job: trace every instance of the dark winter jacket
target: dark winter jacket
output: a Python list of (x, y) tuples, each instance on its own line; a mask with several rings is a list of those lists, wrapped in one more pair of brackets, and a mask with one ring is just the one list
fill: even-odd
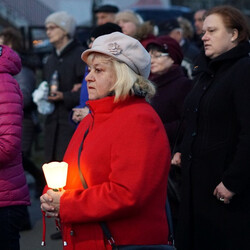
[(22, 126), (23, 127), (22, 132), (22, 151), (25, 155), (29, 156), (31, 151), (32, 144), (35, 136), (36, 131), (39, 127), (38, 119), (37, 108), (33, 101), (32, 96), (32, 94), (36, 86), (36, 80), (35, 73), (31, 67), (31, 66), (27, 64), (27, 60), (25, 56), (20, 55), (22, 60), (22, 68), (20, 72), (14, 77), (17, 81), (20, 87), (23, 97), (23, 110), (24, 112)]
[(50, 55), (46, 63), (44, 69), (45, 79), (49, 84), (51, 77), (55, 70), (57, 70), (59, 74), (59, 91), (63, 91), (64, 100), (59, 102), (55, 102), (55, 109), (53, 113), (47, 116), (45, 124), (45, 153), (46, 161), (57, 160), (61, 161), (65, 152), (67, 146), (74, 132), (75, 127), (69, 120), (69, 115), (72, 108), (79, 104), (79, 100), (80, 90), (77, 92), (71, 92), (73, 85), (77, 83), (81, 83), (84, 75), (85, 69), (85, 64), (81, 59), (81, 55), (84, 49), (77, 41), (73, 41), (67, 45), (60, 55), (59, 57), (55, 51)]
[(192, 81), (185, 76), (181, 66), (175, 65), (169, 70), (165, 73), (161, 75), (151, 75), (150, 78), (156, 85), (157, 89), (157, 93), (151, 100), (151, 104), (156, 111), (160, 117), (165, 127), (169, 140), (171, 146), (173, 146), (180, 121), (183, 107), (184, 100), (186, 96), (192, 87)]
[(201, 50), (197, 47), (190, 41), (186, 39), (184, 39), (182, 44), (181, 47), (183, 53), (183, 57), (184, 56), (181, 64), (184, 69), (185, 69), (187, 76), (191, 79), (193, 79), (193, 76), (192, 76), (194, 64), (196, 60), (196, 59), (200, 53)]
[(26, 183), (26, 180), (22, 165), (21, 145), (22, 123), (23, 110), (22, 107), (23, 106), (22, 95), (18, 84), (12, 76), (18, 73), (21, 69), (21, 61), (17, 54), (7, 46), (1, 45), (0, 60), (0, 128), (0, 207), (15, 205), (30, 205), (28, 187)]
[[(186, 128), (183, 141), (182, 150), (183, 186), (183, 193), (179, 219), (180, 223), (177, 238), (177, 250), (189, 249), (196, 250), (216, 249), (225, 250), (250, 249), (250, 243), (249, 239), (250, 231), (250, 142), (250, 46), (248, 42), (243, 42), (236, 47), (212, 60), (210, 60), (203, 55), (196, 66), (196, 79), (194, 87), (186, 99), (185, 104), (185, 114)], [(222, 181), (226, 188), (236, 194), (228, 205), (216, 199), (213, 193), (216, 186)]]

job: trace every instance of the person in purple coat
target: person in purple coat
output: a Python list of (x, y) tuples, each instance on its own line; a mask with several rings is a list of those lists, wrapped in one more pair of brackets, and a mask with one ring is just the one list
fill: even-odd
[(20, 238), (19, 231), (21, 230), (23, 221), (27, 214), (27, 207), (30, 203), (29, 193), (22, 164), (21, 140), (22, 134), (23, 102), (21, 91), (17, 81), (12, 77), (21, 71), (21, 60), (15, 52), (5, 45), (0, 45), (0, 106), (1, 104), (0, 115), (1, 118), (0, 123), (0, 248), (5, 249), (20, 250), (19, 239)]

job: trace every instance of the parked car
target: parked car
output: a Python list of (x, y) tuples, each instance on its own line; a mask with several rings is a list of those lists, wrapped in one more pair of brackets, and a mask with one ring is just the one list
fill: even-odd
[(144, 6), (146, 7), (133, 8), (131, 9), (140, 15), (143, 19), (145, 21), (149, 21), (149, 20), (153, 22), (153, 24), (158, 25), (163, 22), (169, 19), (176, 18), (180, 16), (186, 18), (192, 22), (193, 20), (193, 15), (194, 13), (190, 8), (181, 6), (173, 6), (162, 8), (160, 8), (156, 6)]

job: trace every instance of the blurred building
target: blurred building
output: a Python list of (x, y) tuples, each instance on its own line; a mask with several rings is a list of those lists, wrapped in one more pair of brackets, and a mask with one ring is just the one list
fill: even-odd
[(6, 26), (8, 24), (12, 26), (19, 27), (33, 25), (39, 25), (43, 24), (45, 19), (52, 11), (48, 6), (37, 0), (0, 0), (0, 19), (1, 17), (0, 23), (1, 27)]

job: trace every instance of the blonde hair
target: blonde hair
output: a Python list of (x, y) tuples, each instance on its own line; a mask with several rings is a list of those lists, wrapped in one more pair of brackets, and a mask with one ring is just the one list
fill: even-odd
[(194, 30), (191, 22), (187, 19), (182, 17), (178, 17), (177, 20), (181, 28), (183, 33), (183, 37), (188, 39), (192, 39), (192, 38), (194, 34)]
[(115, 17), (115, 23), (117, 23), (121, 20), (129, 21), (133, 23), (138, 27), (139, 26), (144, 22), (141, 16), (138, 14), (130, 10), (123, 10), (125, 11), (118, 12)]
[(110, 92), (113, 92), (115, 97), (114, 102), (125, 100), (129, 96), (135, 95), (143, 97), (149, 102), (151, 98), (155, 95), (156, 91), (154, 84), (150, 81), (142, 76), (135, 73), (126, 63), (120, 62), (109, 56), (104, 54), (93, 52), (88, 56), (87, 61), (88, 63), (95, 58), (99, 58), (111, 63), (113, 65), (116, 76), (116, 81)]

